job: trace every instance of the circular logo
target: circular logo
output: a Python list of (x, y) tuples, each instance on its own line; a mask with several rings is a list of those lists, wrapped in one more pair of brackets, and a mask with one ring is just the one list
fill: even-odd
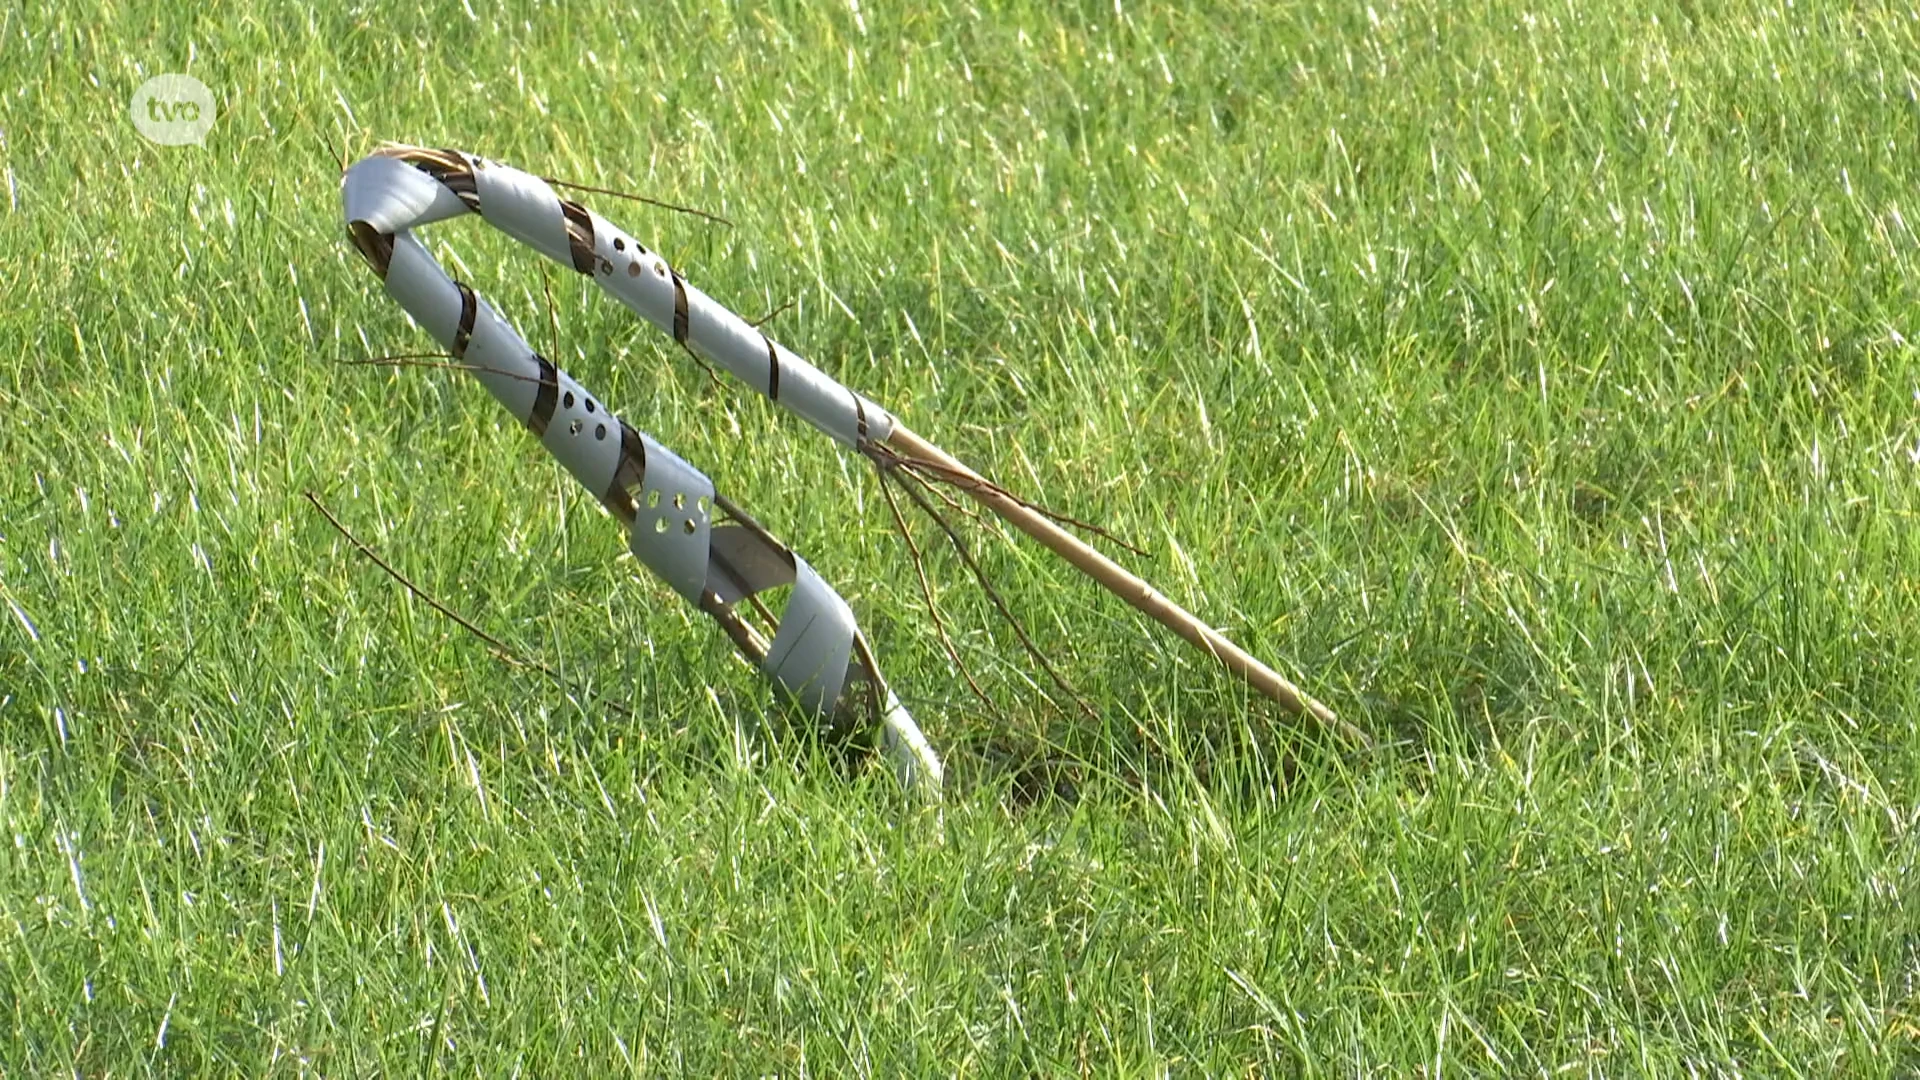
[(142, 135), (153, 142), (170, 146), (202, 144), (215, 119), (215, 111), (212, 93), (204, 83), (187, 74), (161, 74), (146, 81), (135, 92), (130, 105), (130, 116), (133, 124)]

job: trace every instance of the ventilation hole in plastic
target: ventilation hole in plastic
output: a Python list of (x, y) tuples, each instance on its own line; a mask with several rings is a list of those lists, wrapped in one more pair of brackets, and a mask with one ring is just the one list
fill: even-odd
[(584, 425), (582, 420), (576, 418), (569, 423), (569, 436), (578, 436), (583, 428)]
[(584, 410), (590, 414), (596, 411), (596, 402), (590, 397), (584, 398)]
[(711, 510), (711, 498), (708, 496), (701, 496), (696, 503), (698, 510), (703, 514), (708, 514)]
[(653, 266), (654, 271), (657, 276), (664, 279), (668, 276), (666, 265), (661, 261), (656, 261)]
[(685, 509), (686, 497), (685, 493), (675, 493), (673, 500), (673, 505), (675, 509)]
[(637, 278), (642, 272), (641, 264), (637, 260), (629, 262), (628, 271), (629, 276)]
[(659, 534), (664, 534), (668, 528), (666, 519), (663, 517), (655, 519), (655, 532)]
[(574, 395), (570, 390), (563, 394), (562, 403), (564, 408), (570, 409), (574, 407), (575, 401)]
[(619, 237), (615, 237), (613, 240), (613, 246), (616, 251), (625, 251), (625, 243), (623, 238)]
[(596, 426), (595, 436), (597, 440), (604, 440), (607, 435), (607, 428), (605, 424), (600, 424)]
[(689, 535), (694, 535), (697, 531), (697, 524), (695, 520), (691, 519), (687, 519), (684, 523), (684, 532)]
[(656, 490), (647, 491), (647, 496), (646, 505), (651, 508), (659, 506), (660, 500), (660, 492)]

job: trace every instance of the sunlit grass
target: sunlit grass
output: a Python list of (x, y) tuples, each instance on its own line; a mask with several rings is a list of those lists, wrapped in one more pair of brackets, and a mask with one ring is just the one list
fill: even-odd
[[(1873, 5), (1458, 6), (1413, 4), (847, 6), (413, 8), (66, 6), (0, 12), (0, 825), (0, 1073), (877, 1074), (1909, 1074), (1920, 1067), (1920, 922), (1913, 919), (1920, 621), (1915, 357), (1920, 23)], [(343, 241), (334, 160), (386, 139), (455, 146), (552, 174), (707, 207), (735, 228), (588, 199), (749, 316), (795, 301), (771, 331), (1004, 482), (1142, 543), (1148, 577), (1391, 745), (1373, 757), (1340, 757), (1029, 545), (979, 544), (1030, 632), (1102, 714), (1093, 724), (1050, 689), (949, 555), (928, 561), (961, 649), (1000, 708), (990, 715), (948, 667), (864, 465), (739, 386), (720, 387), (581, 281), (554, 278), (561, 363), (794, 543), (853, 603), (954, 778), (943, 815), (914, 815), (877, 771), (847, 776), (805, 746), (752, 739), (769, 695), (706, 621), (623, 557), (619, 531), (475, 385), (440, 373), (341, 367), (341, 360), (426, 346)], [(431, 238), (536, 341), (550, 332), (535, 258), (471, 221), (435, 227)], [(571, 680), (572, 692), (499, 661), (358, 558), (305, 504), (310, 489), (417, 581)], [(212, 85), (224, 112), (204, 151), (144, 143), (124, 110), (146, 76), (184, 69)]]

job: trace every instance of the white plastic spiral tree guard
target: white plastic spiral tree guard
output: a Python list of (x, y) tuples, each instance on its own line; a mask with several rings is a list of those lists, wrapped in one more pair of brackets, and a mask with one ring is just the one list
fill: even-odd
[[(718, 622), (741, 652), (801, 708), (818, 718), (843, 717), (863, 705), (877, 716), (880, 749), (904, 787), (937, 797), (944, 777), (941, 762), (886, 682), (846, 602), (803, 560), (723, 496), (704, 473), (620, 419), (568, 374), (536, 351), (470, 287), (451, 278), (413, 234), (416, 228), (472, 212), (542, 254), (595, 279), (637, 312), (846, 444), (888, 435), (894, 423), (886, 412), (807, 364), (683, 281), (662, 259), (592, 212), (558, 197), (547, 183), (520, 171), (455, 152), (390, 147), (353, 165), (343, 177), (343, 203), (350, 238), (384, 282), (386, 291), (627, 527), (633, 554), (673, 589)], [(772, 620), (757, 594), (782, 586), (793, 586), (770, 640), (740, 605)]]
[[(412, 237), (411, 228), (473, 212), (566, 268), (587, 276), (696, 355), (703, 356), (836, 439), (872, 459), (885, 477), (899, 470), (949, 483), (1290, 712), (1313, 720), (1351, 745), (1372, 746), (1370, 737), (1141, 578), (1066, 530), (1056, 518), (1000, 487), (917, 434), (878, 405), (834, 380), (685, 281), (666, 260), (579, 203), (558, 196), (547, 180), (459, 151), (389, 145), (350, 168), (344, 181), (349, 236), (401, 301), (626, 522), (640, 512), (632, 492), (645, 484), (648, 444), (608, 416), (569, 378), (531, 350), (468, 288), (450, 280)], [(740, 648), (804, 702), (833, 702), (833, 678), (814, 669), (803, 678), (796, 670), (839, 651), (787, 639), (785, 622), (771, 644), (749, 635), (720, 592), (706, 588), (699, 603), (727, 628)], [(708, 525), (696, 485), (672, 494), (691, 495), (699, 513), (679, 519), (685, 550), (670, 560), (666, 541), (644, 558), (690, 597), (699, 572), (702, 529), (712, 530), (708, 552), (718, 551), (720, 531)], [(938, 777), (937, 762), (901, 710), (887, 708), (884, 733), (896, 762), (916, 761), (924, 776)], [(849, 648), (874, 685), (885, 687), (857, 632)], [(814, 595), (813, 582), (795, 559), (795, 595)], [(654, 517), (655, 532), (674, 527)]]

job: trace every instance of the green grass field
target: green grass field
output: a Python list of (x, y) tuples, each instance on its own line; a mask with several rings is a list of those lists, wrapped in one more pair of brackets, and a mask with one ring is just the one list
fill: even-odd
[[(515, 5), (164, 5), (0, 7), (0, 1075), (1608, 1075), (1903, 1076), (1920, 1070), (1920, 730), (1920, 424), (1920, 22), (1874, 3), (1517, 3), (973, 4)], [(552, 277), (560, 363), (779, 531), (848, 597), (950, 770), (944, 812), (915, 811), (877, 768), (848, 772), (767, 716), (772, 696), (709, 623), (636, 566), (615, 523), (470, 379), (341, 362), (428, 347), (343, 239), (336, 162), (390, 139), (444, 146), (725, 213), (733, 229), (590, 195), (585, 199), (749, 316), (793, 301), (771, 332), (1008, 485), (1141, 543), (1145, 575), (1383, 741), (1372, 755), (1327, 745), (1030, 544), (975, 539), (1023, 625), (1099, 712), (1094, 723), (1046, 681), (950, 553), (927, 559), (958, 646), (998, 709), (978, 703), (943, 654), (869, 467), (735, 382), (719, 385), (579, 277)], [(472, 220), (430, 230), (448, 262), (541, 344), (552, 336), (538, 259)], [(150, 144), (128, 122), (134, 88), (167, 70), (206, 81), (222, 112), (204, 149)], [(510, 667), (358, 557), (301, 497), (309, 489), (416, 581), (569, 682)]]

